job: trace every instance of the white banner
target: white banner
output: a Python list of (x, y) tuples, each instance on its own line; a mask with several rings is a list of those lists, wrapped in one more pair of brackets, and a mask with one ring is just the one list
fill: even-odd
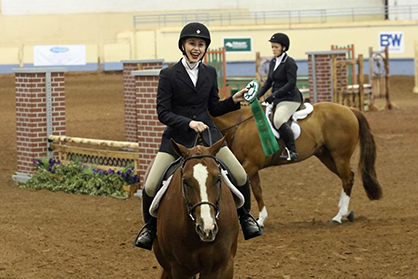
[(404, 32), (402, 31), (390, 31), (386, 32), (380, 32), (379, 35), (379, 40), (380, 50), (384, 50), (386, 46), (388, 46), (389, 52), (392, 53), (404, 53), (404, 43), (405, 41), (404, 36)]
[(86, 45), (45, 45), (43, 46), (34, 46), (34, 66), (67, 66), (82, 65), (86, 65)]

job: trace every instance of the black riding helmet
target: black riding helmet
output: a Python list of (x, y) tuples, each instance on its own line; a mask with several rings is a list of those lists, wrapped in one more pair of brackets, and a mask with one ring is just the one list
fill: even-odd
[(286, 34), (282, 33), (277, 33), (273, 34), (269, 41), (269, 42), (273, 42), (281, 44), (281, 45), (286, 47), (286, 49), (285, 51), (289, 50), (290, 45), (290, 41), (288, 36)]
[[(203, 39), (206, 43), (206, 47), (205, 54), (206, 52), (211, 42), (210, 33), (208, 29), (204, 24), (196, 22), (192, 22), (184, 26), (180, 34), (179, 40), (178, 42), (178, 46), (183, 55), (185, 54), (184, 49), (183, 51), (182, 46), (184, 42), (187, 38), (198, 38)], [(202, 57), (203, 58), (205, 53)]]

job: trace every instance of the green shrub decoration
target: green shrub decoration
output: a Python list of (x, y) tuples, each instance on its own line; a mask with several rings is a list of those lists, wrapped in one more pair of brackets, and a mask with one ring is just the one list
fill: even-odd
[(111, 169), (104, 171), (91, 166), (86, 166), (79, 162), (72, 162), (67, 164), (63, 164), (58, 160), (53, 158), (49, 159), (41, 159), (33, 161), (37, 166), (36, 170), (28, 181), (24, 182), (16, 182), (21, 188), (30, 188), (38, 190), (43, 189), (53, 191), (63, 191), (67, 193), (106, 196), (121, 198), (125, 198), (129, 195), (122, 188), (123, 185), (131, 185), (139, 182), (139, 178), (134, 172), (133, 166), (129, 166), (122, 170), (116, 172)]

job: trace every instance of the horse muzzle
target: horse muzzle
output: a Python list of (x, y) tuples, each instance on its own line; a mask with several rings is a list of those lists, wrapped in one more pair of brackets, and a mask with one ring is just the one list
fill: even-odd
[(211, 229), (204, 229), (204, 225), (202, 224), (196, 224), (196, 225), (195, 229), (201, 240), (205, 242), (211, 242), (215, 240), (218, 230), (218, 226), (215, 221)]

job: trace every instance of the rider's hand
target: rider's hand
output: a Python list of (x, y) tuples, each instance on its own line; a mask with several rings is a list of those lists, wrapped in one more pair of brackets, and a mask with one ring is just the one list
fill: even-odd
[(245, 93), (249, 90), (246, 88), (244, 88), (233, 95), (233, 99), (234, 103), (238, 103), (239, 102), (244, 101), (244, 93)]
[(273, 102), (275, 98), (273, 95), (270, 95), (269, 97), (265, 99), (266, 104), (267, 103), (271, 103), (269, 104), (273, 103)]
[(206, 124), (200, 121), (196, 121), (192, 120), (191, 122), (190, 120), (189, 127), (195, 131), (195, 132), (200, 133), (207, 129), (209, 127)]

